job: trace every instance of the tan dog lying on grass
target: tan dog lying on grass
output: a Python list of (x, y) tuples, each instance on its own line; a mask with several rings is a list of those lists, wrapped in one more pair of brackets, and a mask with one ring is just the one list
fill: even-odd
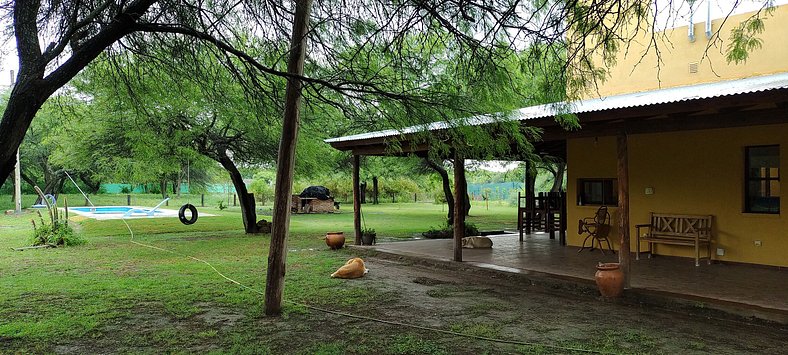
[(369, 271), (365, 266), (364, 261), (360, 258), (352, 258), (346, 262), (346, 264), (341, 267), (335, 272), (330, 276), (333, 278), (338, 278), (349, 279), (360, 278)]
[(493, 243), (491, 239), (487, 237), (479, 236), (473, 236), (469, 237), (464, 237), (462, 240), (462, 248), (492, 248)]

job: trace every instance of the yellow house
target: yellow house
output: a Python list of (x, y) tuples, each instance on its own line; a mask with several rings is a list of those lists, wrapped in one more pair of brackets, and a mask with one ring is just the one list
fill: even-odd
[[(659, 60), (652, 49), (645, 57), (647, 39), (633, 42), (629, 51), (620, 55), (615, 66), (609, 69), (609, 78), (589, 99), (596, 97), (612, 99), (648, 93), (656, 99), (673, 91), (684, 91), (685, 95), (677, 98), (691, 103), (680, 109), (666, 105), (644, 105), (653, 111), (629, 114), (611, 113), (616, 117), (629, 120), (633, 129), (626, 130), (628, 149), (630, 250), (637, 250), (635, 225), (649, 222), (649, 212), (682, 214), (713, 215), (712, 258), (719, 261), (749, 263), (788, 267), (788, 205), (782, 196), (780, 174), (788, 164), (788, 122), (784, 85), (788, 70), (788, 47), (784, 44), (788, 31), (788, 6), (778, 6), (766, 20), (766, 30), (761, 34), (762, 48), (753, 51), (745, 63), (727, 63), (722, 42), (707, 39), (703, 32), (704, 24), (694, 24), (695, 39), (690, 39), (688, 25), (668, 30), (658, 36), (661, 53)], [(566, 140), (568, 220), (572, 221), (593, 215), (599, 203), (611, 204), (614, 230), (610, 239), (618, 249), (616, 201), (599, 201), (614, 197), (617, 176), (616, 139), (611, 130), (589, 123), (583, 129), (587, 134)], [(719, 31), (719, 39), (727, 40), (732, 29), (754, 14), (745, 13), (711, 21), (713, 31)], [(692, 257), (694, 250), (683, 246), (657, 245), (656, 254)], [(574, 233), (568, 233), (568, 245), (580, 245), (584, 239)], [(590, 198), (593, 203), (581, 203), (583, 198)], [(650, 120), (654, 122), (651, 128), (644, 128)], [(637, 129), (635, 121), (643, 123)], [(761, 85), (765, 82), (780, 84)]]
[[(610, 241), (615, 249), (620, 249), (619, 239), (629, 240), (629, 250), (647, 249), (646, 243), (637, 244), (637, 224), (650, 223), (650, 214), (710, 215), (712, 219), (709, 257), (714, 261), (788, 267), (788, 205), (781, 193), (781, 172), (788, 168), (788, 46), (783, 45), (788, 33), (788, 5), (780, 5), (766, 19), (766, 31), (761, 34), (762, 47), (752, 51), (745, 63), (727, 63), (725, 43), (730, 37), (730, 31), (754, 13), (744, 13), (693, 25), (694, 38), (690, 38), (689, 26), (668, 29), (653, 38), (659, 41), (660, 57), (655, 55), (649, 33), (620, 52), (616, 66), (609, 68), (609, 78), (591, 94), (570, 104), (570, 111), (578, 116), (583, 129), (567, 132), (553, 119), (558, 112), (556, 105), (539, 105), (518, 110), (515, 115), (524, 125), (542, 127), (544, 140), (535, 147), (566, 159), (568, 176), (565, 221), (569, 221), (565, 241), (569, 246), (581, 246), (585, 237), (578, 235), (572, 222), (591, 216), (602, 205), (608, 205), (613, 218)], [(422, 126), (341, 137), (327, 140), (334, 148), (358, 155), (391, 155), (390, 146), (402, 147), (401, 154), (426, 154), (430, 145), (413, 138)], [(706, 256), (706, 247), (701, 251), (682, 245), (656, 244), (654, 255), (679, 257)], [(617, 207), (621, 201), (628, 205), (628, 236), (618, 230), (621, 212)], [(449, 123), (436, 122), (427, 127), (431, 132), (449, 129)], [(618, 196), (618, 186), (628, 186), (628, 195)], [(462, 260), (462, 253), (455, 244), (455, 260)], [(490, 121), (480, 118), (470, 123), (484, 125)], [(709, 40), (704, 34), (709, 28), (713, 34)]]

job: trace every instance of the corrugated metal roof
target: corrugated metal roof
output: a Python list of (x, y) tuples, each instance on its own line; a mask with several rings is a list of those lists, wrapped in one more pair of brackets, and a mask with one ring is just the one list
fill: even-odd
[[(562, 113), (571, 113), (575, 114), (662, 104), (705, 99), (788, 88), (788, 73), (779, 74), (726, 81), (662, 89), (584, 100), (580, 100), (568, 103), (556, 103), (532, 106), (518, 109), (509, 119), (522, 121), (553, 116)], [(330, 143), (389, 137), (429, 130), (437, 130), (449, 128), (453, 124), (446, 122), (435, 122), (429, 124), (413, 126), (400, 129), (392, 129), (327, 139), (325, 142)], [(468, 119), (462, 124), (469, 125), (481, 125), (494, 122), (501, 119), (488, 115), (480, 115)]]

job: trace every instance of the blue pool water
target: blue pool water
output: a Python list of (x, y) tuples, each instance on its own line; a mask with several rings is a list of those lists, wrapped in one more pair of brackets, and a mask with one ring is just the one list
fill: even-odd
[[(96, 208), (90, 207), (77, 207), (68, 209), (82, 212), (98, 214), (123, 214), (134, 208), (132, 207), (94, 207)], [(161, 213), (161, 211), (155, 211), (155, 213)]]

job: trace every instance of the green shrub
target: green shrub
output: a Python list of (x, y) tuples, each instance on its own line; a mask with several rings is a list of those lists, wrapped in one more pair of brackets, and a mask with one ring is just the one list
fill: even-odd
[(130, 186), (123, 186), (120, 191), (120, 193), (124, 194), (128, 194), (132, 192)]
[(475, 236), (479, 235), (479, 231), (476, 225), (472, 223), (466, 221), (465, 224), (465, 236)]
[(224, 200), (219, 200), (218, 202), (218, 206), (217, 206), (219, 210), (223, 210), (229, 207), (224, 204)]
[(64, 223), (57, 222), (52, 224), (42, 224), (41, 226), (37, 226), (33, 222), (33, 237), (31, 242), (34, 246), (47, 244), (59, 246), (72, 246), (84, 244), (86, 242), (83, 238), (76, 234), (71, 227)]
[(273, 200), (274, 194), (274, 184), (276, 176), (274, 172), (265, 170), (255, 173), (252, 181), (249, 185), (249, 191), (254, 194), (257, 201), (264, 205), (269, 201)]
[[(448, 239), (453, 237), (453, 227), (448, 224), (439, 229), (433, 228), (427, 231), (422, 233), (422, 236), (429, 239)], [(465, 221), (465, 236), (474, 236), (479, 235), (479, 231), (475, 224)]]

